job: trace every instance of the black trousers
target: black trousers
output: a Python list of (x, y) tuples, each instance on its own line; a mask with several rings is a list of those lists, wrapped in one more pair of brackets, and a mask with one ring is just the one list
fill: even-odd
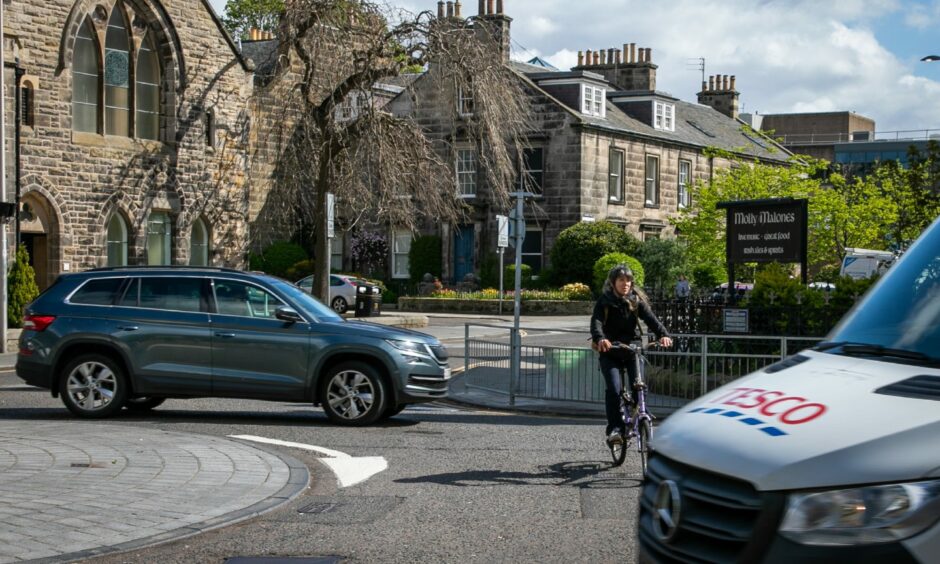
[(605, 405), (607, 420), (607, 427), (605, 433), (609, 434), (615, 427), (625, 432), (623, 419), (626, 407), (621, 395), (622, 387), (622, 376), (624, 369), (627, 375), (628, 389), (632, 391), (637, 378), (637, 371), (635, 355), (629, 351), (618, 350), (609, 353), (599, 354), (599, 360), (600, 368), (606, 384)]

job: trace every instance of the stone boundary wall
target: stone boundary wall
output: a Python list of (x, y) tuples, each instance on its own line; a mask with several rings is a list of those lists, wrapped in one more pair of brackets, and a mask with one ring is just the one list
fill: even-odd
[[(499, 300), (470, 300), (439, 298), (400, 297), (398, 301), (398, 311), (446, 313), (458, 313), (499, 314)], [(593, 312), (594, 301), (531, 300), (521, 301), (521, 313), (529, 315), (589, 315)], [(508, 315), (513, 313), (513, 300), (503, 300), (502, 313)]]

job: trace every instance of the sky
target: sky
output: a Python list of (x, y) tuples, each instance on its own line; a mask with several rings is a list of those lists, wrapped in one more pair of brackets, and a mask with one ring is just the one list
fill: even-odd
[[(578, 50), (620, 48), (627, 42), (652, 49), (652, 60), (657, 66), (657, 89), (693, 103), (703, 81), (698, 59), (705, 58), (705, 75), (735, 75), (741, 112), (765, 114), (799, 112), (852, 111), (875, 120), (877, 133), (905, 131), (907, 136), (940, 133), (940, 62), (920, 62), (922, 57), (940, 52), (940, 0), (578, 0), (504, 0), (505, 12), (511, 19), (513, 59), (526, 60), (538, 55), (561, 70), (576, 66)], [(436, 10), (437, 0), (403, 0), (391, 2), (394, 7), (411, 11)], [(476, 0), (463, 1), (463, 16), (476, 15), (478, 4)], [(226, 0), (209, 0), (220, 16)]]

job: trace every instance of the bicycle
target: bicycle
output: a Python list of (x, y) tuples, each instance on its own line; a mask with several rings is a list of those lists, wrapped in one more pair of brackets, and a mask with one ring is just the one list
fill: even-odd
[[(636, 401), (632, 403), (629, 426), (627, 422), (627, 413), (623, 413), (625, 430), (622, 442), (608, 445), (611, 452), (614, 466), (620, 466), (625, 460), (627, 451), (630, 447), (630, 440), (635, 436), (637, 440), (636, 446), (641, 460), (642, 474), (646, 474), (649, 448), (649, 444), (653, 434), (652, 422), (656, 417), (647, 410), (646, 401), (646, 387), (644, 365), (647, 361), (642, 346), (617, 342), (613, 342), (612, 347), (631, 351), (633, 360), (636, 364), (637, 375), (634, 387), (636, 391)], [(621, 370), (621, 394), (625, 403), (630, 404), (630, 393), (627, 386), (625, 370)]]

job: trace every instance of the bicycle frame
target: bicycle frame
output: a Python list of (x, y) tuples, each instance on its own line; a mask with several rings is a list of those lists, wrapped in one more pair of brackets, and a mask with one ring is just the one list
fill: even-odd
[[(649, 443), (653, 433), (652, 423), (654, 416), (647, 410), (646, 399), (645, 365), (646, 360), (641, 346), (616, 343), (614, 347), (631, 351), (636, 370), (636, 379), (633, 387), (636, 391), (635, 412), (631, 415), (628, 409), (624, 409), (621, 415), (624, 423), (625, 433), (621, 445), (609, 444), (615, 467), (622, 464), (631, 438), (636, 437), (637, 450), (640, 456), (642, 470), (645, 475), (649, 450)], [(620, 372), (621, 382), (621, 397), (625, 405), (630, 397), (626, 365), (625, 361)]]

